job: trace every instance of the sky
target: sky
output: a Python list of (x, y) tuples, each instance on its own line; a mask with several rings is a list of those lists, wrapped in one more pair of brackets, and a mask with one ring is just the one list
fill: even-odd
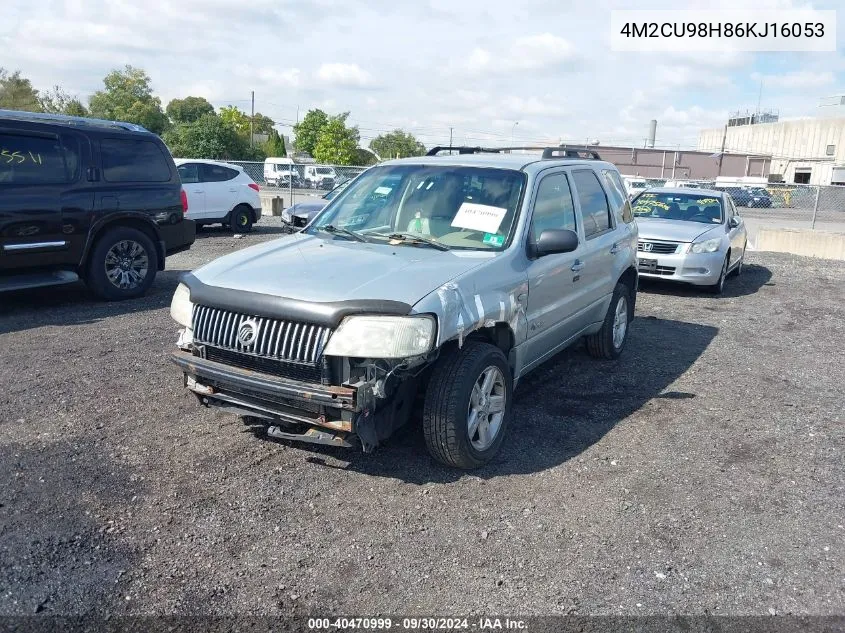
[[(350, 111), (349, 121), (359, 127), (363, 146), (380, 134), (398, 127), (410, 132), (428, 146), (449, 143), (450, 130), (455, 144), (492, 144), (568, 142), (643, 146), (651, 119), (657, 119), (657, 146), (695, 148), (699, 129), (724, 125), (730, 112), (761, 107), (778, 110), (782, 118), (815, 116), (821, 97), (845, 93), (845, 7), (828, 1), (768, 0), (653, 1), (649, 3), (567, 0), (147, 0), (3, 0), (3, 18), (0, 22), (0, 66), (22, 72), (39, 90), (58, 85), (83, 99), (101, 87), (104, 74), (127, 63), (145, 69), (164, 106), (172, 97), (203, 96), (216, 106), (235, 105), (249, 113), (251, 91), (255, 92), (255, 110), (274, 118), (283, 134), (309, 109), (319, 107), (331, 114)], [(837, 53), (618, 53), (610, 49), (610, 13), (612, 9), (732, 8), (741, 7), (839, 9)]]

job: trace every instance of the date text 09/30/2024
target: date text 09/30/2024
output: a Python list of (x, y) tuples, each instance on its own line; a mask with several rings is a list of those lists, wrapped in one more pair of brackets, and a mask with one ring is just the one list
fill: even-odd
[(468, 618), (418, 617), (392, 618), (386, 617), (335, 617), (331, 618), (308, 618), (308, 630), (350, 630), (379, 631), (396, 630), (419, 631), (508, 630), (527, 631), (527, 624), (524, 620), (507, 618), (486, 617)]

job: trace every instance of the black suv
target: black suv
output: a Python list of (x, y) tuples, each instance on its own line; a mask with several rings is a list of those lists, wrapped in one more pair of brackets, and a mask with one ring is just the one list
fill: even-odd
[(110, 301), (140, 296), (151, 286), (157, 271), (165, 269), (165, 255), (189, 248), (195, 238), (195, 223), (183, 217), (188, 204), (172, 156), (160, 138), (139, 125), (101, 120), (0, 110), (0, 292), (74, 282), (82, 278), (95, 295)]

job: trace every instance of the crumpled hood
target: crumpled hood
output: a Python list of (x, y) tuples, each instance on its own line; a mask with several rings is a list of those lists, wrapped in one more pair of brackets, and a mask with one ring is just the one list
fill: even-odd
[(309, 216), (321, 210), (327, 205), (329, 201), (319, 198), (313, 201), (305, 201), (297, 203), (288, 209), (288, 211), (291, 215), (304, 216)]
[(637, 224), (639, 231), (639, 239), (663, 240), (681, 242), (692, 242), (704, 234), (715, 229), (724, 229), (723, 224), (707, 224), (696, 222), (673, 220), (668, 220), (657, 218), (637, 218)]
[(491, 259), (496, 254), (471, 251), (441, 251), (421, 246), (392, 246), (386, 243), (365, 243), (298, 234), (288, 237), (263, 243), (219, 258), (192, 272), (194, 276), (208, 285), (315, 302), (328, 302), (352, 299), (401, 301), (411, 306), (443, 284)]

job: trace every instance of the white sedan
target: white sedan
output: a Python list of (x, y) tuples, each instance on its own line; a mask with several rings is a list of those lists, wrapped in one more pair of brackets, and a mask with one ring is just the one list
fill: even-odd
[(241, 166), (218, 161), (199, 159), (175, 159), (178, 171), (188, 202), (188, 209), (185, 217), (195, 221), (198, 226), (210, 224), (222, 224), (239, 233), (248, 232), (261, 216), (261, 204), (258, 186)]

